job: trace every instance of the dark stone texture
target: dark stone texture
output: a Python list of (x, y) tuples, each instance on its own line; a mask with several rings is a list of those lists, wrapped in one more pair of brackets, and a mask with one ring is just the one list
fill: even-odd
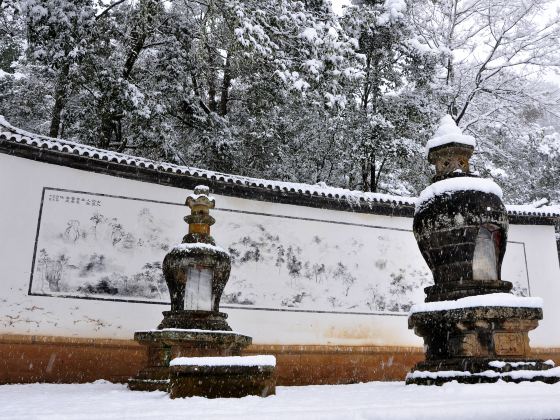
[(161, 391), (166, 392), (168, 391), (170, 382), (169, 377), (169, 368), (144, 368), (138, 375), (128, 380), (128, 388), (133, 391)]
[[(447, 300), (455, 300), (463, 297), (488, 294), (493, 293), (507, 293), (511, 291), (512, 287), (511, 282), (505, 281), (484, 281), (478, 280), (476, 281), (467, 281), (452, 283), (447, 283), (436, 285), (426, 287), (424, 290), (427, 296), (425, 300), (427, 302), (438, 301), (443, 297)], [(451, 266), (447, 270), (452, 271), (453, 267)]]
[[(489, 370), (501, 373), (506, 372), (511, 372), (523, 370), (535, 370), (542, 371), (550, 369), (551, 365), (545, 364), (542, 360), (536, 359), (524, 359), (522, 362), (527, 364), (515, 366), (521, 360), (513, 358), (502, 357), (500, 358), (480, 358), (472, 359), (460, 358), (435, 361), (425, 361), (417, 364), (418, 370), (433, 372), (444, 371), (459, 371), (475, 373), (481, 373)], [(502, 368), (498, 368), (490, 365), (489, 363), (497, 361), (504, 362), (507, 364)]]
[[(165, 347), (180, 346), (187, 346), (190, 348), (198, 348), (218, 351), (222, 355), (239, 355), (242, 349), (250, 345), (252, 341), (251, 337), (236, 333), (215, 331), (194, 331), (174, 329), (165, 330), (137, 331), (134, 336), (135, 340), (143, 344), (157, 343)], [(169, 362), (169, 360), (163, 360), (163, 364)], [(179, 357), (177, 354), (173, 357)]]
[[(450, 310), (414, 313), (409, 318), (409, 328), (413, 328), (415, 333), (419, 336), (424, 337), (426, 361), (440, 363), (444, 362), (450, 366), (450, 370), (461, 370), (465, 360), (460, 358), (472, 358), (471, 362), (480, 358), (492, 358), (496, 360), (504, 357), (523, 358), (530, 352), (528, 332), (538, 326), (538, 320), (542, 319), (542, 310), (538, 308), (494, 307), (476, 307)], [(456, 360), (455, 364), (451, 364), (450, 360)]]
[[(211, 268), (213, 272), (212, 291), (212, 311), (218, 312), (222, 293), (229, 278), (231, 266), (229, 255), (222, 250), (204, 247), (199, 248), (192, 248), (182, 249), (174, 248), (165, 256), (162, 268), (170, 294), (171, 302), (171, 312), (164, 312), (164, 314), (170, 314), (174, 311), (183, 311), (184, 307), (186, 278), (187, 267), (196, 265)], [(193, 320), (184, 326), (176, 325), (172, 326), (175, 328), (194, 328), (207, 329), (204, 322), (198, 326), (192, 326)], [(165, 325), (166, 328), (172, 327), (164, 320), (161, 325)], [(224, 329), (222, 326), (214, 329)], [(182, 317), (186, 320), (186, 316)]]
[(498, 276), (501, 271), (501, 266), (507, 243), (508, 218), (506, 209), (498, 196), (477, 191), (467, 190), (437, 196), (418, 211), (414, 218), (413, 230), (422, 254), (433, 274), (435, 286), (426, 288), (427, 302), (456, 299), (467, 296), (510, 291), (512, 286), (510, 282), (504, 282), (499, 279), (475, 280), (473, 276), (473, 262), (477, 236), (482, 225), (493, 225), (499, 229), (499, 240), (497, 268)]
[(202, 396), (208, 398), (238, 398), (250, 395), (265, 397), (275, 394), (275, 368), (271, 366), (229, 366), (170, 366), (170, 385), (169, 390), (171, 398), (180, 398), (196, 396)]
[[(428, 372), (446, 372), (445, 377), (429, 378), (411, 377), (407, 377), (406, 384), (427, 385), (442, 385), (449, 382), (454, 381), (467, 384), (486, 383), (494, 383), (499, 380), (516, 383), (525, 382), (542, 382), (551, 384), (558, 382), (560, 378), (556, 376), (547, 376), (544, 372), (552, 368), (552, 366), (537, 359), (523, 359), (524, 365), (515, 365), (520, 360), (514, 359), (500, 358), (499, 361), (507, 363), (504, 367), (498, 368), (489, 364), (497, 359), (485, 358), (481, 358), (472, 360), (461, 358), (434, 362), (421, 362), (417, 364), (414, 370)], [(543, 375), (534, 372), (531, 378), (516, 377), (515, 372), (522, 371), (542, 371)], [(471, 375), (462, 375), (461, 372), (467, 372)], [(504, 374), (506, 375), (493, 375), (493, 373)], [(511, 376), (507, 373), (513, 373)]]
[(136, 377), (129, 379), (129, 389), (134, 390), (157, 390), (168, 391), (170, 370), (169, 364), (172, 359), (179, 357), (224, 356), (238, 356), (244, 348), (250, 345), (252, 341), (251, 337), (234, 333), (214, 331), (189, 331), (173, 329), (165, 330), (137, 331), (133, 338), (148, 349), (148, 364)]
[(424, 312), (417, 312), (410, 315), (409, 320), (409, 327), (413, 328), (418, 322), (430, 329), (439, 328), (439, 326), (446, 327), (457, 322), (475, 322), (481, 319), (487, 320), (490, 322), (496, 322), (505, 318), (509, 319), (520, 318), (532, 320), (540, 320), (544, 316), (541, 308), (516, 307), (506, 306), (478, 306), (476, 307), (471, 307), (455, 309)]
[(228, 316), (226, 313), (220, 312), (177, 310), (173, 311), (163, 311), (164, 318), (159, 325), (158, 329), (172, 328), (193, 329), (197, 329), (215, 331), (231, 331), (231, 328), (226, 320)]
[(432, 182), (436, 182), (443, 179), (458, 176), (463, 176), (470, 172), (469, 160), (473, 153), (475, 147), (460, 143), (452, 142), (429, 149), (428, 160), (430, 164), (435, 165), (436, 171), (436, 175), (432, 178)]

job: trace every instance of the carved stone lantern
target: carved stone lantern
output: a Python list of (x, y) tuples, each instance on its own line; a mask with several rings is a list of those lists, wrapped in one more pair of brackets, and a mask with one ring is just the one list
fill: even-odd
[(171, 310), (163, 312), (164, 318), (156, 330), (135, 331), (134, 340), (147, 347), (148, 365), (135, 377), (129, 380), (129, 388), (133, 390), (160, 390), (169, 391), (172, 398), (191, 396), (222, 397), (253, 395), (269, 396), (275, 393), (275, 363), (273, 356), (264, 356), (255, 361), (246, 356), (240, 356), (242, 350), (251, 344), (252, 338), (232, 331), (226, 320), (227, 314), (220, 312), (220, 299), (229, 277), (231, 267), (229, 253), (216, 245), (210, 233), (210, 227), (216, 221), (208, 212), (216, 206), (207, 186), (198, 186), (186, 200), (186, 204), (192, 212), (183, 219), (189, 224), (188, 234), (183, 237), (183, 241), (168, 252), (163, 261), (163, 271), (171, 297)]
[[(560, 367), (550, 370), (553, 364), (530, 358), (528, 332), (538, 326), (538, 320), (542, 319), (542, 301), (538, 298), (517, 297), (509, 293), (512, 287), (511, 282), (501, 280), (501, 267), (507, 244), (508, 220), (506, 208), (501, 200), (501, 190), (493, 181), (480, 178), (471, 172), (468, 164), (475, 145), (473, 137), (463, 135), (450, 116), (445, 116), (432, 141), (427, 144), (428, 160), (437, 168), (433, 183), (424, 190), (417, 201), (413, 227), (414, 234), (421, 252), (433, 274), (435, 284), (426, 288), (426, 303), (412, 308), (408, 326), (424, 339), (426, 360), (419, 363), (407, 377), (407, 384), (439, 384), (455, 380), (468, 383), (482, 382), (536, 380), (555, 382), (560, 379)], [(515, 370), (524, 372), (512, 374)]]

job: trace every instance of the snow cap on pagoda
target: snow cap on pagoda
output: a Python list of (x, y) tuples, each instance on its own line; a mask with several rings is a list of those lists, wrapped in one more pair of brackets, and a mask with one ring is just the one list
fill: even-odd
[(456, 124), (453, 118), (449, 115), (445, 115), (440, 121), (440, 124), (432, 139), (429, 140), (426, 145), (426, 153), (429, 154), (430, 150), (438, 147), (455, 143), (459, 145), (469, 146), (473, 149), (476, 145), (476, 142), (473, 136), (463, 134), (460, 128)]
[(451, 116), (447, 115), (442, 118), (439, 126), (433, 138), (428, 141), (426, 147), (426, 152), (429, 163), (435, 165), (436, 171), (434, 181), (447, 177), (470, 173), (469, 160), (473, 153), (476, 142), (473, 137), (462, 133)]

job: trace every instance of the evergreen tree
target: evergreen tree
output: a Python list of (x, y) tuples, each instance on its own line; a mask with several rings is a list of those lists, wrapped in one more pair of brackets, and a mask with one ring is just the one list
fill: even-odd
[(560, 89), (536, 77), (560, 64), (560, 24), (549, 0), (524, 0), (483, 2), (462, 0), (355, 0), (341, 17), (333, 13), (328, 0), (206, 0), (171, 2), (152, 0), (0, 0), (0, 113), (14, 124), (34, 132), (65, 138), (131, 154), (230, 173), (297, 182), (327, 184), (366, 191), (413, 195), (426, 184), (429, 174), (423, 148), (442, 114), (451, 113), (462, 128), (477, 138), (478, 150), (472, 166), (483, 175), (497, 178), (510, 202), (560, 199), (559, 159)]

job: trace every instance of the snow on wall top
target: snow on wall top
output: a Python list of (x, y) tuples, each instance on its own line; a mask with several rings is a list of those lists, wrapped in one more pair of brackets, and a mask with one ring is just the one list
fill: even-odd
[(505, 205), (509, 215), (532, 215), (539, 216), (539, 215), (555, 217), (560, 217), (560, 205), (535, 206), (534, 204), (526, 204), (522, 205)]
[(475, 138), (471, 136), (463, 134), (453, 119), (450, 115), (445, 115), (441, 120), (439, 126), (432, 139), (429, 140), (426, 145), (426, 156), (431, 149), (450, 143), (459, 143), (474, 147), (476, 146)]
[(280, 191), (345, 200), (352, 204), (358, 204), (359, 202), (414, 206), (414, 198), (367, 192), (358, 191), (328, 186), (322, 182), (314, 185), (261, 179), (218, 172), (148, 159), (102, 149), (66, 140), (52, 138), (27, 132), (11, 125), (0, 114), (0, 138), (13, 142), (70, 154), (74, 154), (95, 159), (162, 171), (183, 174), (215, 180), (233, 184), (265, 188)]
[[(375, 203), (382, 203), (394, 206), (415, 206), (417, 198), (358, 191), (328, 186), (322, 182), (314, 185), (261, 179), (223, 173), (148, 159), (102, 149), (62, 139), (57, 139), (31, 133), (13, 126), (6, 121), (4, 117), (0, 114), (0, 140), (17, 143), (58, 152), (78, 155), (87, 158), (167, 172), (205, 178), (233, 184), (299, 194), (303, 195), (329, 198), (347, 201), (350, 205), (363, 203), (371, 205)], [(529, 205), (506, 206), (510, 215), (529, 216), (560, 217), (560, 206), (547, 206), (537, 207)]]

